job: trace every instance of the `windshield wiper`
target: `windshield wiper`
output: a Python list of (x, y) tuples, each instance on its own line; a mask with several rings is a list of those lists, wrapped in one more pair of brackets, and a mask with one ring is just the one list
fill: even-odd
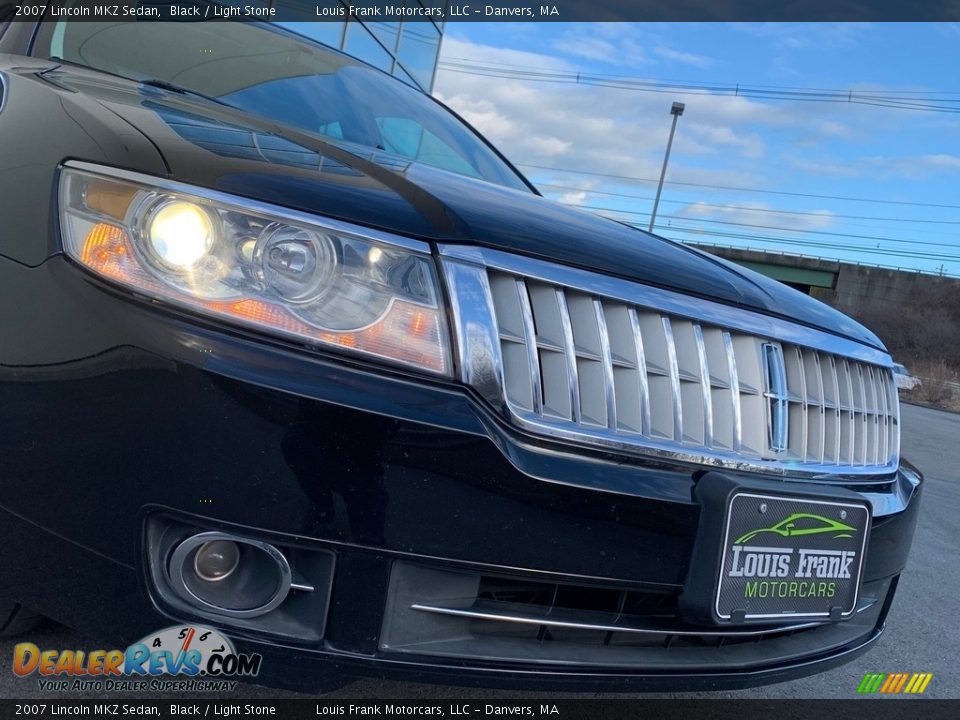
[(228, 103), (226, 103), (219, 99), (175, 84), (161, 79), (151, 78), (145, 79), (136, 79), (135, 81), (141, 84), (165, 90), (183, 95), (197, 97), (212, 102), (229, 107)]
[[(100, 68), (69, 60), (54, 55), (46, 58), (53, 62), (68, 65), (112, 76), (124, 80), (130, 81), (187, 96), (192, 96), (222, 105), (229, 106), (228, 104), (219, 99), (175, 84), (168, 81), (156, 78), (137, 78), (131, 77)], [(52, 68), (43, 73), (49, 72), (57, 68)]]

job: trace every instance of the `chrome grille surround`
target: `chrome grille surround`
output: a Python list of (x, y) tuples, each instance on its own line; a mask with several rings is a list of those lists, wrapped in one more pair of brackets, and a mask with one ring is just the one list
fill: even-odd
[[(564, 266), (484, 248), (443, 246), (440, 251), (456, 324), (462, 381), (474, 388), (498, 415), (531, 434), (624, 454), (654, 456), (703, 465), (799, 476), (876, 476), (895, 472), (899, 462), (899, 405), (889, 355), (870, 346), (764, 314)], [(771, 357), (779, 371), (771, 376)]]

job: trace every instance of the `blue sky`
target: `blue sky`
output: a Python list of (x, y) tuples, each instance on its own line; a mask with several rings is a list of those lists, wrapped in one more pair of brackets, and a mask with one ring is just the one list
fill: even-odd
[[(647, 226), (669, 129), (671, 101), (684, 101), (658, 215), (658, 231), (669, 237), (859, 261), (863, 263), (960, 273), (960, 24), (671, 24), (451, 23), (447, 25), (434, 92), (500, 147), (547, 196)], [(745, 97), (701, 90), (653, 92), (573, 83), (577, 73), (614, 80), (656, 80), (670, 84), (721, 85), (755, 90), (796, 88), (806, 100)], [(933, 105), (957, 112), (894, 108), (855, 103), (809, 101), (810, 93), (821, 90)]]

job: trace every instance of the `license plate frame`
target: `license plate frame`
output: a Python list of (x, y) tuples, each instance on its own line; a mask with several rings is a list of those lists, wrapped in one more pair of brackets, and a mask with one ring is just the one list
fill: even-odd
[(743, 488), (730, 493), (725, 506), (720, 560), (716, 580), (713, 611), (720, 622), (772, 622), (786, 619), (809, 620), (844, 620), (856, 613), (871, 521), (870, 505), (865, 501), (777, 494)]

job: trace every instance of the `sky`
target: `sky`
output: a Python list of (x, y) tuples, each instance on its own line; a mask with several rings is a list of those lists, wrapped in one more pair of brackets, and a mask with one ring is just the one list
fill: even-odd
[(495, 144), (547, 196), (647, 228), (671, 124), (671, 102), (683, 102), (657, 216), (656, 231), (673, 239), (751, 248), (960, 275), (960, 24), (717, 24), (545, 23), (447, 23), (433, 92)]

